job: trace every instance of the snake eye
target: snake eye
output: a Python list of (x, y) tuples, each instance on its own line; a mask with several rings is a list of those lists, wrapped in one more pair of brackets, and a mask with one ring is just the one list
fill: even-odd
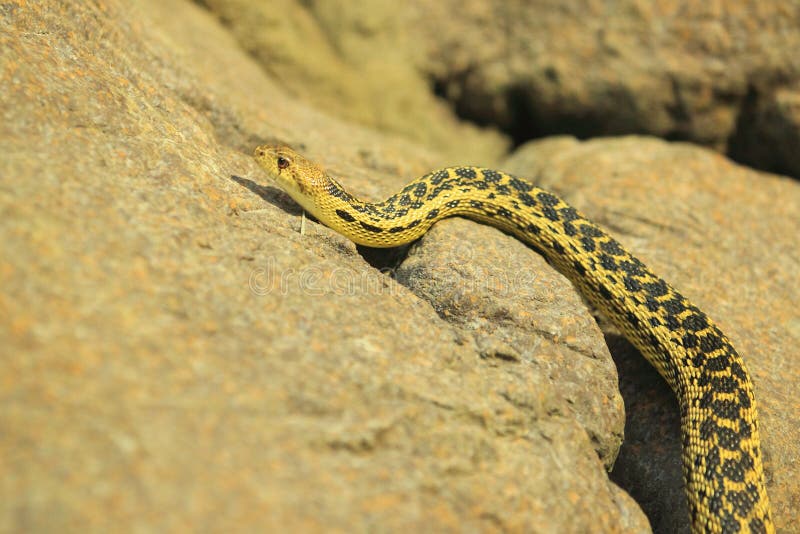
[(278, 156), (276, 162), (279, 169), (285, 169), (289, 166), (290, 162), (288, 159), (282, 156)]

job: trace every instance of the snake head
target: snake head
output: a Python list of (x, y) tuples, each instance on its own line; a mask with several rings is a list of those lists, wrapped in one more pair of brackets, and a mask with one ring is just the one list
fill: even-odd
[(313, 214), (317, 215), (317, 210), (314, 201), (322, 193), (327, 190), (330, 180), (322, 167), (307, 159), (288, 147), (277, 145), (262, 145), (255, 148), (254, 155), (257, 162), (280, 187), (305, 209)]

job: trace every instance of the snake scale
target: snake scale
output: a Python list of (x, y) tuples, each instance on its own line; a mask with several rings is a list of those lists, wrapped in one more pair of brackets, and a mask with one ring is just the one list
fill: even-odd
[(317, 165), (287, 147), (266, 145), (256, 148), (254, 157), (271, 178), (308, 212), (323, 223), (359, 244), (374, 247), (395, 247), (418, 239), (437, 221), (449, 216), (463, 216), (504, 230), (536, 249), (577, 287), (581, 294), (608, 318), (659, 372), (674, 392), (680, 405), (683, 469), (692, 532), (774, 532), (764, 480), (756, 408), (751, 380), (739, 355), (720, 329), (702, 312), (599, 227), (555, 195), (510, 174), (478, 167), (452, 167), (434, 171), (413, 181), (396, 194), (379, 203), (367, 203), (354, 197)]

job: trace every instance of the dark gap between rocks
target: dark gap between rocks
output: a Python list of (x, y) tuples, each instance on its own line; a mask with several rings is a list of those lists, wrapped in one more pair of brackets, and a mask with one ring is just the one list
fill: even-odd
[[(679, 407), (669, 387), (656, 371), (622, 335), (608, 331), (604, 325), (603, 329), (605, 340), (618, 371), (620, 391), (624, 401), (626, 417), (624, 439), (614, 466), (609, 475), (610, 479), (629, 494), (640, 506), (650, 521), (654, 534), (689, 533), (688, 513), (682, 471), (682, 466)], [(607, 323), (601, 319), (601, 326)]]
[[(529, 141), (556, 135), (570, 135), (582, 140), (603, 136), (632, 135), (656, 135), (645, 127), (637, 115), (635, 98), (624, 87), (608, 88), (603, 108), (582, 110), (577, 103), (570, 110), (570, 102), (549, 103), (547, 94), (538, 94), (536, 87), (521, 83), (510, 85), (500, 97), (493, 102), (491, 96), (470, 91), (471, 68), (460, 72), (428, 76), (432, 93), (449, 105), (457, 117), (480, 127), (493, 127), (510, 137), (512, 144), (510, 151)], [(788, 148), (797, 136), (795, 125), (785, 117), (765, 106), (764, 99), (768, 91), (751, 85), (745, 97), (735, 94), (716, 96), (739, 110), (736, 126), (727, 141), (727, 149), (723, 154), (738, 163), (763, 171), (797, 177), (800, 171), (793, 163), (794, 151)], [(675, 105), (668, 110), (675, 120), (675, 128), (658, 136), (667, 141), (688, 142), (706, 147), (703, 141), (690, 137), (692, 116), (677, 97)], [(548, 78), (557, 83), (557, 73), (545, 73)], [(775, 82), (770, 86), (781, 86), (783, 82)]]
[(360, 256), (370, 265), (374, 268), (394, 278), (394, 273), (396, 269), (406, 258), (409, 250), (413, 243), (401, 246), (389, 248), (376, 248), (359, 245), (355, 245)]

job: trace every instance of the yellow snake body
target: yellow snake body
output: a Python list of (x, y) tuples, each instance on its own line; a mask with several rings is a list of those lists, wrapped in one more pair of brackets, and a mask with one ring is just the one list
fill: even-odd
[(403, 190), (380, 203), (367, 203), (354, 197), (315, 164), (286, 147), (265, 145), (256, 149), (255, 158), (274, 180), (319, 221), (359, 244), (374, 247), (392, 247), (406, 244), (422, 236), (435, 222), (449, 216), (462, 216), (502, 229), (540, 251), (556, 269), (569, 278), (585, 298), (613, 322), (671, 386), (680, 404), (683, 448), (683, 471), (693, 532), (774, 532), (763, 474), (756, 408), (752, 384), (744, 363), (726, 337), (705, 314), (623, 248), (621, 244), (558, 197), (510, 174), (476, 167), (454, 167), (434, 171), (408, 184)]

